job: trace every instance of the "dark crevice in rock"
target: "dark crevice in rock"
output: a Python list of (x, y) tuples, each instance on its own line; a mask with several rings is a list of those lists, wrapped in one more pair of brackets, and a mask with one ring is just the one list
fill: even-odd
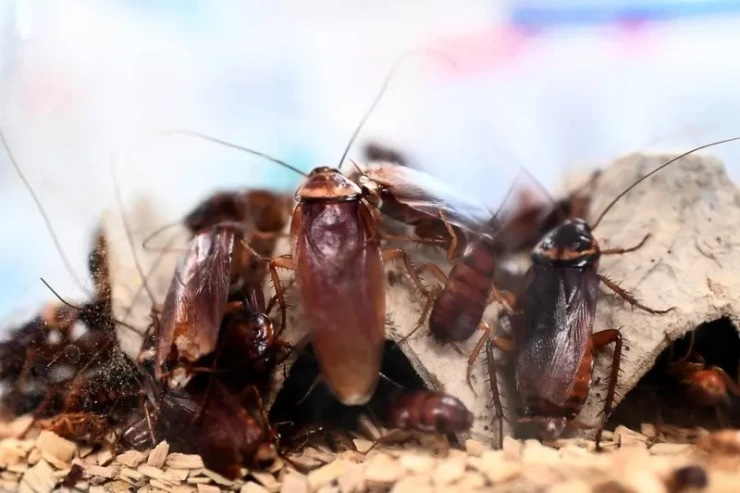
[(288, 376), (271, 410), (270, 419), (272, 423), (289, 422), (290, 431), (296, 433), (311, 427), (323, 426), (327, 429), (353, 431), (358, 430), (358, 419), (362, 414), (370, 415), (369, 409), (383, 404), (383, 396), (396, 386), (390, 380), (409, 389), (425, 389), (423, 381), (403, 353), (393, 341), (386, 341), (382, 367), (382, 373), (388, 378), (380, 380), (376, 393), (367, 406), (344, 406), (333, 396), (325, 384), (320, 382), (302, 402), (298, 403), (306, 394), (319, 373), (317, 361), (311, 345), (307, 345), (292, 367)]
[(740, 340), (737, 329), (730, 319), (726, 317), (710, 322), (704, 323), (669, 346), (659, 355), (653, 368), (645, 374), (615, 410), (606, 427), (612, 429), (621, 424), (638, 430), (641, 423), (665, 424), (686, 427), (698, 426), (709, 429), (716, 429), (740, 425), (740, 398), (728, 391), (727, 401), (716, 405), (702, 405), (699, 398), (685, 382), (672, 371), (671, 365), (685, 357), (690, 347), (692, 332), (695, 338), (690, 358), (685, 361), (696, 365), (700, 369), (702, 357), (704, 361), (704, 368), (715, 366), (723, 370), (737, 382), (740, 359)]

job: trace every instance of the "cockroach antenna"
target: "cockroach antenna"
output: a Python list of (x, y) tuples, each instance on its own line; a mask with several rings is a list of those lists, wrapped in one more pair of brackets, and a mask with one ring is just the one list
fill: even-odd
[(405, 61), (412, 57), (422, 56), (433, 57), (439, 60), (443, 60), (448, 63), (454, 68), (457, 68), (454, 60), (448, 55), (441, 52), (430, 50), (413, 50), (401, 56), (394, 64), (386, 76), (380, 90), (355, 129), (348, 142), (339, 161), (338, 167), (341, 167), (357, 137), (362, 128), (382, 98), (389, 85), (396, 73)]
[[(57, 293), (48, 283), (44, 278), (40, 278), (41, 282), (46, 286), (59, 301), (65, 305), (78, 311), (79, 312), (83, 312), (84, 308), (80, 307), (68, 302)], [(131, 325), (111, 317), (111, 319), (113, 322), (126, 328), (138, 335), (142, 335), (139, 331)]]
[(291, 165), (284, 161), (277, 159), (262, 152), (236, 144), (196, 131), (185, 129), (165, 129), (156, 132), (157, 135), (168, 136), (188, 136), (198, 138), (227, 147), (254, 155), (280, 165), (297, 173), (304, 177), (309, 176), (305, 172)]
[(366, 176), (366, 174), (362, 169), (354, 160), (350, 159), (350, 161), (355, 168), (360, 174), (362, 176)]
[(598, 226), (604, 217), (618, 201), (639, 184), (651, 176), (673, 163), (698, 151), (718, 145), (740, 140), (740, 137), (733, 137), (700, 146), (686, 152), (668, 161), (639, 179), (623, 191), (614, 199), (607, 206), (600, 215), (591, 228), (593, 230)]
[(6, 139), (2, 128), (0, 128), (0, 139), (12, 165), (25, 187), (29, 192), (39, 211), (53, 242), (68, 273), (80, 289), (84, 292), (90, 294), (82, 281), (76, 274), (69, 260), (66, 256), (49, 218), (37, 195), (33, 189), (19, 166), (11, 149)]

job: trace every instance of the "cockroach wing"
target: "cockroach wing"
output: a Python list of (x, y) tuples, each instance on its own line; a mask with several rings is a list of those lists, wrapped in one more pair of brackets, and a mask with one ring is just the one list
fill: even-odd
[(365, 404), (371, 397), (378, 382), (384, 342), (385, 304), (385, 283), (382, 255), (378, 241), (372, 234), (371, 213), (363, 203), (356, 201), (324, 203), (303, 203), (296, 208), (293, 221), (293, 257), (296, 275), (296, 280), (322, 376), (338, 399), (347, 405)]
[(544, 399), (561, 406), (569, 396), (574, 384), (577, 371), (586, 351), (592, 332), (599, 281), (594, 270), (533, 265), (522, 303), (516, 307), (522, 314), (515, 326), (515, 336), (518, 348), (516, 375), (517, 387), (523, 400), (529, 398)]
[(186, 361), (192, 363), (214, 351), (217, 343), (220, 325), (225, 311), (230, 281), (230, 274), (235, 236), (234, 231), (227, 229), (215, 229), (201, 232), (191, 240), (185, 253), (178, 264), (165, 300), (161, 317), (160, 330), (157, 344), (156, 375), (158, 379), (162, 377), (164, 364), (173, 360)]
[(424, 213), (436, 218), (440, 218), (440, 210), (444, 213), (449, 223), (469, 231), (477, 232), (493, 217), (493, 211), (480, 202), (470, 198), (464, 192), (456, 190), (431, 175), (421, 171), (410, 168), (398, 166), (387, 166), (366, 171), (366, 175), (369, 179), (378, 183), (391, 192), (394, 199), (410, 208)]

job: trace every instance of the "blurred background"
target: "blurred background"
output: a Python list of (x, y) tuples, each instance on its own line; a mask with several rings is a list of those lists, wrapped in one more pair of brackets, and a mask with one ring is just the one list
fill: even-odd
[[(110, 164), (115, 163), (125, 203), (140, 193), (154, 193), (167, 216), (176, 219), (213, 189), (264, 185), (293, 191), (300, 177), (244, 154), (185, 137), (154, 137), (156, 130), (174, 127), (198, 130), (267, 152), (306, 170), (320, 164), (334, 165), (393, 63), (408, 50), (424, 48), (442, 51), (455, 61), (455, 68), (437, 58), (413, 58), (404, 63), (349, 155), (360, 158), (362, 143), (373, 139), (396, 146), (420, 166), (494, 205), (499, 201), (521, 162), (553, 191), (567, 171), (602, 164), (625, 152), (656, 148), (678, 150), (740, 134), (740, 58), (733, 56), (740, 44), (740, 0), (523, 0), (315, 1), (309, 7), (300, 0), (269, 2), (190, 0), (6, 0), (0, 3), (0, 124), (17, 159), (41, 201), (78, 276), (84, 275), (92, 231), (104, 209), (115, 206)], [(37, 278), (41, 276), (71, 300), (85, 296), (66, 271), (37, 208), (6, 157), (0, 152), (0, 319), (37, 307), (52, 296)], [(725, 158), (732, 178), (740, 179), (740, 145), (730, 145), (711, 151)]]

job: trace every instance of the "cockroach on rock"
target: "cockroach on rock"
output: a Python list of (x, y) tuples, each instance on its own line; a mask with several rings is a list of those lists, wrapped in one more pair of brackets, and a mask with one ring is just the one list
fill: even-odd
[[(297, 190), (295, 197), (298, 202), (291, 219), (291, 255), (265, 260), (271, 269), (284, 268), (295, 271), (295, 278), (323, 378), (337, 398), (346, 405), (363, 405), (371, 398), (378, 382), (385, 334), (385, 286), (384, 261), (396, 259), (402, 260), (419, 293), (427, 294), (405, 252), (400, 249), (381, 249), (380, 239), (408, 239), (385, 234), (379, 230), (372, 205), (399, 215), (408, 213), (410, 200), (397, 201), (395, 205), (384, 197), (385, 209), (369, 187), (358, 185), (335, 168), (319, 167), (306, 174), (297, 168), (259, 152), (192, 131), (172, 130), (162, 133), (194, 136), (260, 156), (306, 177), (306, 181)], [(441, 224), (439, 210), (444, 210), (445, 202), (436, 203), (424, 188), (416, 188), (418, 206), (414, 212)], [(360, 128), (379, 100), (398, 64), (387, 77), (382, 89), (353, 135), (341, 158), (343, 162)], [(285, 305), (279, 280), (273, 277), (281, 310)], [(437, 239), (410, 238), (412, 241), (439, 244)], [(454, 224), (455, 216), (448, 220)]]
[[(717, 144), (739, 140), (739, 137), (702, 146), (680, 155), (647, 174), (618, 195), (603, 211), (592, 227), (581, 218), (569, 218), (544, 236), (532, 253), (532, 266), (526, 275), (524, 291), (517, 297), (511, 319), (511, 335), (494, 337), (493, 342), (498, 349), (514, 355), (516, 388), (521, 407), (519, 424), (546, 440), (557, 439), (568, 425), (581, 425), (574, 420), (587, 399), (593, 371), (594, 350), (611, 343), (615, 344), (609, 385), (604, 404), (604, 415), (595, 436), (598, 447), (604, 425), (612, 410), (622, 348), (622, 338), (618, 328), (592, 333), (599, 282), (603, 283), (632, 306), (654, 314), (663, 314), (673, 309), (656, 310), (642, 304), (617, 284), (598, 272), (599, 259), (603, 255), (621, 254), (635, 250), (644, 244), (646, 236), (635, 247), (601, 250), (592, 232), (610, 209), (635, 186), (672, 163), (694, 152)], [(495, 416), (503, 416), (498, 408)], [(491, 388), (495, 396), (498, 388)]]

